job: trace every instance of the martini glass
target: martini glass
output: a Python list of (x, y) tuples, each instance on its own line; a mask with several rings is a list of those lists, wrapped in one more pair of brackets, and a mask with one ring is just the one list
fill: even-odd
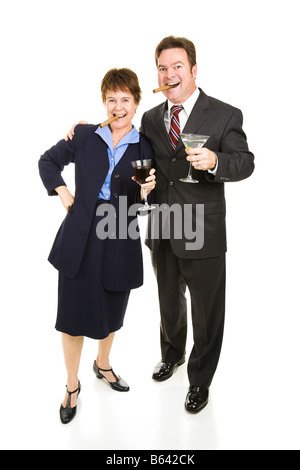
[[(180, 136), (186, 148), (187, 149), (198, 148), (202, 148), (209, 138), (209, 136), (203, 135), (193, 134), (189, 134), (181, 133)], [(186, 178), (181, 178), (180, 181), (186, 183), (199, 183), (199, 181), (193, 178), (191, 174), (192, 172), (192, 162), (190, 162), (188, 174)]]
[[(142, 185), (146, 183), (146, 178), (150, 175), (151, 165), (152, 162), (151, 159), (144, 159), (140, 160), (132, 161), (131, 163), (133, 167), (134, 171), (134, 175), (138, 184)], [(155, 207), (148, 204), (147, 195), (147, 190), (143, 188), (143, 192), (145, 203), (144, 205), (139, 208), (139, 211), (147, 211), (155, 208)]]

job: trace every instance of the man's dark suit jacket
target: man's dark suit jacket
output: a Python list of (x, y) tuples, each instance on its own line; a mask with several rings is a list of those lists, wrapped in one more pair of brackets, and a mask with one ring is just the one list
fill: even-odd
[[(173, 153), (164, 121), (164, 115), (167, 108), (167, 102), (163, 103), (148, 111), (143, 115), (141, 125), (141, 133), (149, 139), (154, 150), (156, 177), (155, 202), (160, 205), (186, 204), (204, 204), (204, 244), (202, 249), (186, 251), (186, 243), (190, 241), (183, 237), (177, 240), (171, 230), (170, 239), (173, 251), (179, 258), (196, 259), (218, 256), (226, 253), (226, 227), (225, 222), (226, 212), (224, 190), (224, 183), (243, 180), (251, 175), (254, 169), (254, 157), (248, 148), (246, 136), (242, 128), (243, 118), (241, 110), (208, 96), (200, 89), (200, 95), (182, 132), (208, 135), (210, 137), (205, 146), (216, 153), (218, 160), (217, 172), (215, 176), (206, 171), (193, 170), (193, 177), (199, 180), (199, 184), (180, 183), (179, 179), (187, 175), (189, 163), (186, 159), (185, 147), (180, 139), (176, 149)], [(149, 220), (147, 246), (155, 253), (161, 240), (151, 237), (150, 230), (151, 220)], [(193, 223), (196, 224), (196, 214), (194, 210)]]
[[(77, 125), (73, 140), (61, 141), (44, 153), (39, 160), (39, 167), (40, 175), (49, 195), (58, 195), (54, 189), (65, 184), (61, 174), (65, 166), (71, 162), (75, 163), (75, 176), (76, 190), (74, 204), (71, 210), (67, 215), (58, 232), (49, 256), (50, 263), (64, 275), (70, 278), (74, 278), (78, 272), (84, 253), (95, 210), (97, 198), (108, 173), (109, 167), (107, 151), (107, 145), (95, 131), (99, 125)], [(103, 284), (106, 289), (114, 291), (122, 291), (138, 287), (143, 284), (143, 273), (142, 254), (140, 238), (130, 238), (118, 239), (118, 233), (116, 238), (109, 237), (106, 241), (103, 274)], [(117, 233), (119, 225), (119, 215), (128, 227), (132, 222), (137, 224), (136, 215), (126, 217), (128, 207), (135, 203), (139, 189), (138, 185), (131, 179), (133, 172), (131, 161), (143, 158), (153, 158), (153, 152), (151, 146), (147, 140), (141, 136), (140, 142), (136, 144), (130, 144), (123, 156), (113, 170), (111, 181), (111, 203), (115, 209)], [(126, 213), (119, 214), (119, 202), (121, 196), (127, 196), (127, 204)]]

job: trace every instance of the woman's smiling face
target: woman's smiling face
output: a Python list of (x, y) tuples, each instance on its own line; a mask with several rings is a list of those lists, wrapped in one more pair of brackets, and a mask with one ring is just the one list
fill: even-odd
[(135, 102), (134, 97), (129, 91), (123, 91), (119, 90), (115, 91), (108, 90), (106, 98), (106, 107), (108, 119), (112, 118), (116, 116), (120, 116), (120, 119), (117, 120), (110, 124), (110, 127), (115, 130), (125, 129), (130, 126), (135, 113), (138, 106)]

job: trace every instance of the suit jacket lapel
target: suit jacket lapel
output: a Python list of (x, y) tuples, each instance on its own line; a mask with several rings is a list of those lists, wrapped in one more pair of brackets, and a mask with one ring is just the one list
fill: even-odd
[[(207, 118), (207, 111), (209, 107), (209, 101), (207, 96), (200, 88), (200, 95), (194, 106), (187, 122), (184, 128), (181, 132), (190, 133), (200, 133), (201, 127)], [(163, 143), (169, 152), (170, 156), (179, 152), (184, 148), (184, 144), (183, 144), (181, 139), (179, 139), (175, 152), (173, 152), (170, 141), (168, 133), (165, 126), (164, 120), (164, 116), (167, 109), (167, 101), (163, 103), (159, 109), (157, 117), (157, 126), (158, 132)]]
[(159, 109), (157, 117), (157, 127), (159, 135), (164, 145), (171, 155), (173, 153), (170, 140), (169, 137), (168, 132), (167, 132), (164, 120), (165, 113), (167, 109), (167, 102), (163, 103)]
[(201, 127), (207, 118), (208, 114), (207, 115), (207, 110), (209, 107), (209, 103), (207, 95), (200, 89), (200, 95), (194, 106), (184, 129), (182, 132), (189, 133), (193, 133), (198, 134)]
[[(200, 95), (193, 108), (191, 113), (185, 126), (181, 131), (185, 133), (192, 133), (196, 134), (201, 133), (200, 129), (203, 124), (207, 118), (207, 109), (209, 108), (209, 104), (207, 95), (200, 89)], [(176, 149), (174, 153), (181, 152), (184, 147), (181, 138), (177, 145)]]

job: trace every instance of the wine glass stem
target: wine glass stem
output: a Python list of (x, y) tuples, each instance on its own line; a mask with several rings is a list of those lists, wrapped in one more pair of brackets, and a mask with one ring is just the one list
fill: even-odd
[(145, 202), (145, 206), (148, 206), (147, 194), (147, 190), (143, 188), (143, 193)]
[(192, 177), (191, 176), (192, 170), (192, 162), (190, 162), (188, 174), (188, 178)]

